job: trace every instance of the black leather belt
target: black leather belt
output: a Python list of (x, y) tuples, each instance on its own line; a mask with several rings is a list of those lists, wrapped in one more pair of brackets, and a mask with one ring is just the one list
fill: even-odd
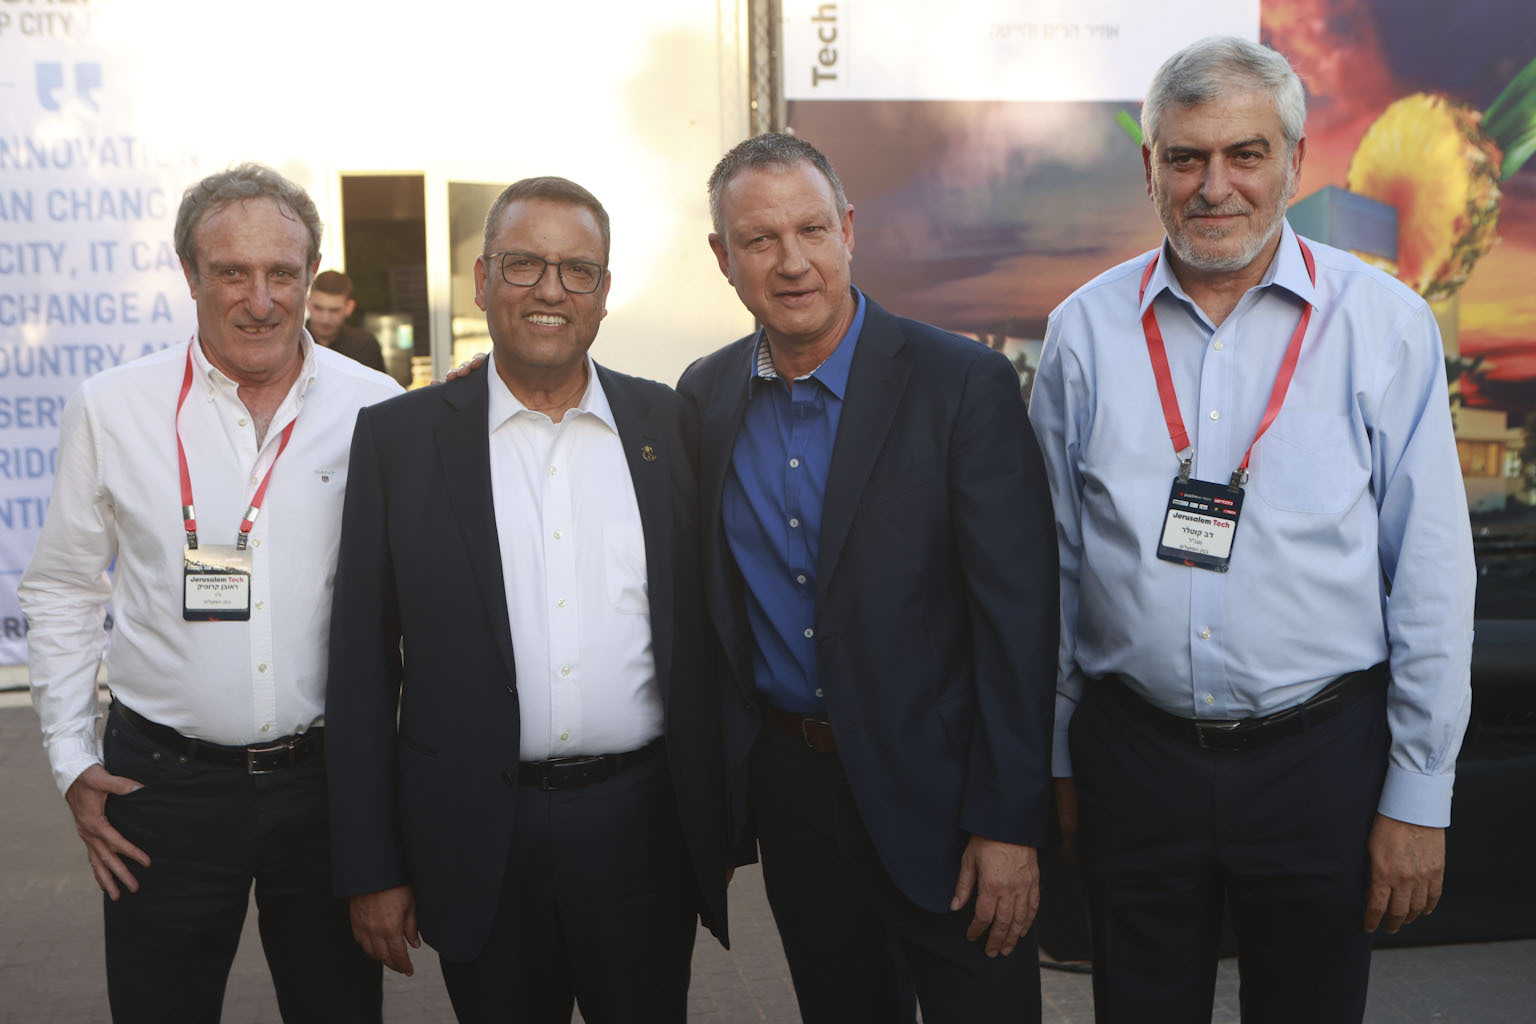
[(803, 715), (786, 711), (762, 700), (760, 706), (764, 724), (776, 731), (799, 740), (812, 749), (822, 753), (837, 753), (835, 738), (828, 721), (824, 717)]
[(541, 761), (519, 762), (518, 785), (533, 786), (545, 791), (574, 789), (607, 780), (621, 771), (654, 757), (665, 749), (660, 738), (636, 750), (617, 754), (565, 757)]
[(305, 762), (320, 755), (323, 745), (323, 728), (313, 728), (303, 733), (283, 738), (272, 743), (246, 747), (218, 745), (187, 737), (167, 726), (151, 721), (114, 699), (112, 707), (124, 721), (147, 739), (173, 752), (179, 757), (219, 766), (243, 768), (249, 774), (267, 774)]
[(1300, 734), (1341, 712), (1366, 695), (1384, 687), (1387, 679), (1387, 664), (1381, 663), (1371, 668), (1338, 677), (1305, 702), (1269, 715), (1232, 721), (1188, 719), (1166, 712), (1146, 702), (1114, 674), (1088, 682), (1140, 720), (1172, 738), (1206, 750), (1232, 752), (1257, 748), (1288, 737)]

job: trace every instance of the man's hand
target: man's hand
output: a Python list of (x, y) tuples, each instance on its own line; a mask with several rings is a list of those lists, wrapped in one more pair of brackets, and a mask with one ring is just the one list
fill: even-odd
[(406, 946), (419, 949), (421, 944), (415, 916), (413, 890), (408, 886), (400, 886), (376, 892), (351, 896), (350, 917), (354, 937), (368, 955), (396, 972), (409, 976), (413, 974), (413, 967)]
[(110, 823), (105, 814), (105, 803), (108, 795), (125, 795), (141, 788), (141, 784), (131, 779), (110, 774), (98, 763), (83, 771), (67, 789), (65, 798), (75, 820), (77, 831), (87, 848), (90, 865), (98, 885), (112, 901), (120, 899), (119, 881), (129, 892), (138, 892), (138, 882), (124, 861), (126, 857), (146, 868), (151, 864), (149, 856), (129, 841)]
[(1444, 829), (1413, 825), (1377, 813), (1368, 840), (1369, 876), (1364, 923), (1364, 930), (1371, 933), (1383, 922), (1388, 933), (1393, 933), (1422, 914), (1432, 913), (1441, 897), (1445, 858)]
[(988, 957), (1007, 956), (1013, 952), (1019, 938), (1032, 924), (1039, 904), (1039, 877), (1036, 851), (1033, 847), (1011, 844), (972, 835), (963, 853), (951, 910), (958, 911), (975, 895), (975, 913), (966, 933), (967, 941), (976, 941), (984, 932), (988, 934), (985, 952)]
[(487, 360), (488, 356), (483, 353), (475, 356), (469, 360), (448, 371), (444, 379), (445, 383), (467, 375), (472, 372)]
[(1074, 856), (1078, 825), (1078, 805), (1074, 779), (1070, 777), (1052, 779), (1058, 820), (1061, 836), (1061, 848), (1063, 853), (1069, 857)]

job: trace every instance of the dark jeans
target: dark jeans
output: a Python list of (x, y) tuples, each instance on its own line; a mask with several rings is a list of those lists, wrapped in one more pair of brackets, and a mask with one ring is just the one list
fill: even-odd
[(217, 1022), (254, 882), (262, 940), (284, 1022), (379, 1022), (382, 1002), (381, 966), (367, 957), (352, 938), (346, 901), (332, 896), (326, 784), (321, 758), (273, 773), (252, 775), (241, 769), (181, 760), (128, 725), (113, 706), (105, 731), (106, 770), (144, 785), (132, 794), (107, 798), (107, 816), (115, 827), (150, 856), (151, 867), (128, 864), (141, 885), (138, 893), (123, 892), (119, 902), (104, 899), (107, 976), (113, 1020), (120, 1022)]
[(1027, 931), (1009, 957), (986, 958), (983, 939), (968, 943), (964, 935), (973, 915), (973, 903), (954, 913), (933, 913), (915, 906), (900, 893), (882, 865), (858, 813), (838, 756), (816, 752), (794, 738), (765, 730), (752, 751), (751, 798), (767, 895), (783, 943), (804, 1024), (912, 1024), (919, 1002), (925, 1024), (975, 1024), (982, 1021), (1039, 1022), (1040, 984), (1034, 930)]
[(491, 935), (479, 958), (467, 964), (441, 959), (442, 974), (458, 1019), (465, 1023), (569, 1024), (574, 1003), (588, 1024), (684, 1024), (699, 896), (680, 825), (666, 757), (656, 757), (636, 765), (601, 783), (552, 793), (531, 786), (518, 786), (513, 841), (501, 892), (485, 894), (501, 904)]
[(1226, 904), (1239, 944), (1241, 1013), (1245, 1024), (1357, 1024), (1364, 1014), (1372, 936), (1363, 931), (1367, 840), (1385, 775), (1387, 744), (1384, 690), (1370, 694), (1306, 733), (1242, 752), (1206, 751), (1155, 731), (1096, 689), (1091, 679), (1069, 729), (1080, 815), (1078, 850), (1084, 872), (1093, 931), (1095, 1011), (1099, 1024), (1205, 1024), (1211, 1018), (1221, 915)]

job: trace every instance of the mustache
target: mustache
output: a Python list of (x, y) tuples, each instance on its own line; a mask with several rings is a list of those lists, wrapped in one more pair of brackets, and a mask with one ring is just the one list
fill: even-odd
[(1252, 207), (1238, 201), (1231, 200), (1218, 204), (1212, 204), (1197, 195), (1187, 203), (1182, 212), (1184, 216), (1244, 216), (1253, 213)]

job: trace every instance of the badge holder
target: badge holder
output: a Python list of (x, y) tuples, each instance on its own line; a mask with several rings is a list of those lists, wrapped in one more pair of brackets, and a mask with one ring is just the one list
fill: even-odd
[(1172, 486), (1157, 553), (1158, 559), (1219, 572), (1227, 572), (1244, 497), (1242, 486), (1247, 474), (1241, 470), (1234, 472), (1227, 485), (1190, 478), (1190, 460), (1185, 460)]
[(252, 568), (251, 551), (236, 545), (198, 545), (194, 543), (184, 548), (184, 619), (188, 621), (248, 621), (250, 617), (250, 599)]

